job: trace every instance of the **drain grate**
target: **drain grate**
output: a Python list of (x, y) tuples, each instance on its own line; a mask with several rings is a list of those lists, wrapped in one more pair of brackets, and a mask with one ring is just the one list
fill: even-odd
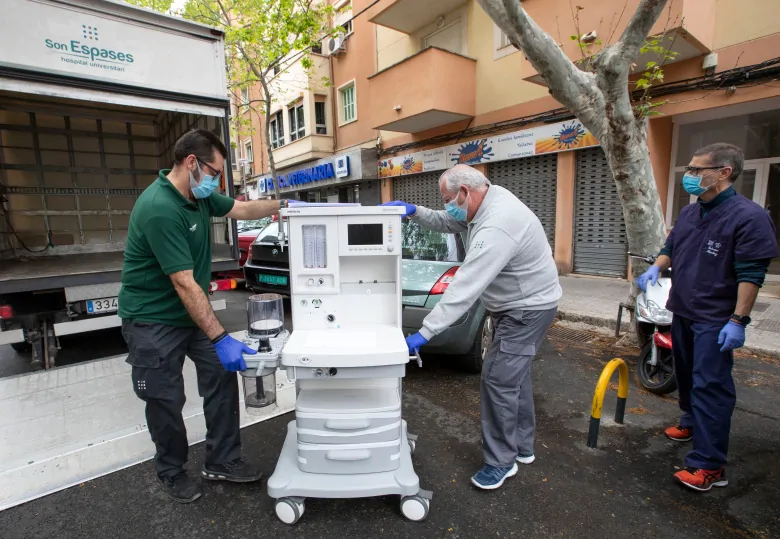
[(760, 330), (780, 334), (780, 321), (769, 319), (764, 319), (756, 321), (754, 328)]
[(756, 301), (753, 308), (753, 312), (765, 312), (770, 305), (769, 303)]
[(598, 335), (596, 332), (580, 330), (562, 327), (554, 324), (548, 331), (548, 337), (561, 340), (582, 343), (589, 343), (595, 339)]

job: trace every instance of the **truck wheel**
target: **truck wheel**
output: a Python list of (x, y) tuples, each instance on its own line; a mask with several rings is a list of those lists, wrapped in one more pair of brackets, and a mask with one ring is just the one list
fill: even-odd
[(30, 343), (24, 342), (19, 343), (12, 343), (11, 346), (13, 350), (15, 350), (19, 354), (29, 354), (32, 350)]
[(460, 364), (461, 368), (466, 372), (474, 374), (480, 373), (488, 350), (493, 340), (494, 328), (492, 318), (486, 313), (480, 326), (475, 335), (472, 347), (467, 354), (461, 357)]

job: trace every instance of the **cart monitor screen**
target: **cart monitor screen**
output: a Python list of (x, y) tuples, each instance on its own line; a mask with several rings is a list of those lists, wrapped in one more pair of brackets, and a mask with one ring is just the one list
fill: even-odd
[(352, 246), (367, 245), (383, 245), (383, 227), (382, 223), (373, 223), (369, 224), (347, 224), (348, 245)]

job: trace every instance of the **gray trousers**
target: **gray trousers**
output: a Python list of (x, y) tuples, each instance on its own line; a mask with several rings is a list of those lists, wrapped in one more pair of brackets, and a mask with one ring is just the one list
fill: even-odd
[(531, 373), (532, 361), (557, 313), (557, 308), (545, 310), (525, 310), (519, 309), (491, 314), (494, 320), (495, 334), (483, 365), (481, 381), (481, 416), (484, 458), (486, 464), (501, 467), (511, 467), (518, 455), (529, 456), (534, 454), (535, 418)]
[(158, 476), (174, 476), (184, 470), (188, 457), (188, 440), (182, 412), (186, 400), (182, 371), (186, 355), (195, 363), (199, 395), (204, 399), (203, 407), (207, 430), (205, 445), (205, 466), (227, 463), (241, 456), (238, 382), (236, 374), (225, 370), (219, 360), (214, 347), (204, 333), (198, 328), (185, 328), (123, 320), (122, 332), (129, 349), (127, 361), (132, 367), (132, 383), (136, 395), (145, 402), (146, 421), (152, 440), (156, 447), (155, 466)]

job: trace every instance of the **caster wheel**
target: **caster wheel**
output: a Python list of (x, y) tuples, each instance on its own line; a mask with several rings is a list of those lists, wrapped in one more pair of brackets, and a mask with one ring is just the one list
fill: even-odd
[(412, 456), (415, 452), (416, 446), (416, 441), (410, 440), (408, 440), (408, 442), (410, 450), (410, 454), (412, 454)]
[(427, 517), (429, 511), (430, 501), (417, 495), (401, 498), (401, 512), (408, 520), (417, 522), (422, 521)]
[(303, 501), (298, 502), (290, 498), (281, 498), (276, 501), (275, 510), (277, 516), (284, 524), (292, 525), (296, 523), (304, 513), (305, 507)]

